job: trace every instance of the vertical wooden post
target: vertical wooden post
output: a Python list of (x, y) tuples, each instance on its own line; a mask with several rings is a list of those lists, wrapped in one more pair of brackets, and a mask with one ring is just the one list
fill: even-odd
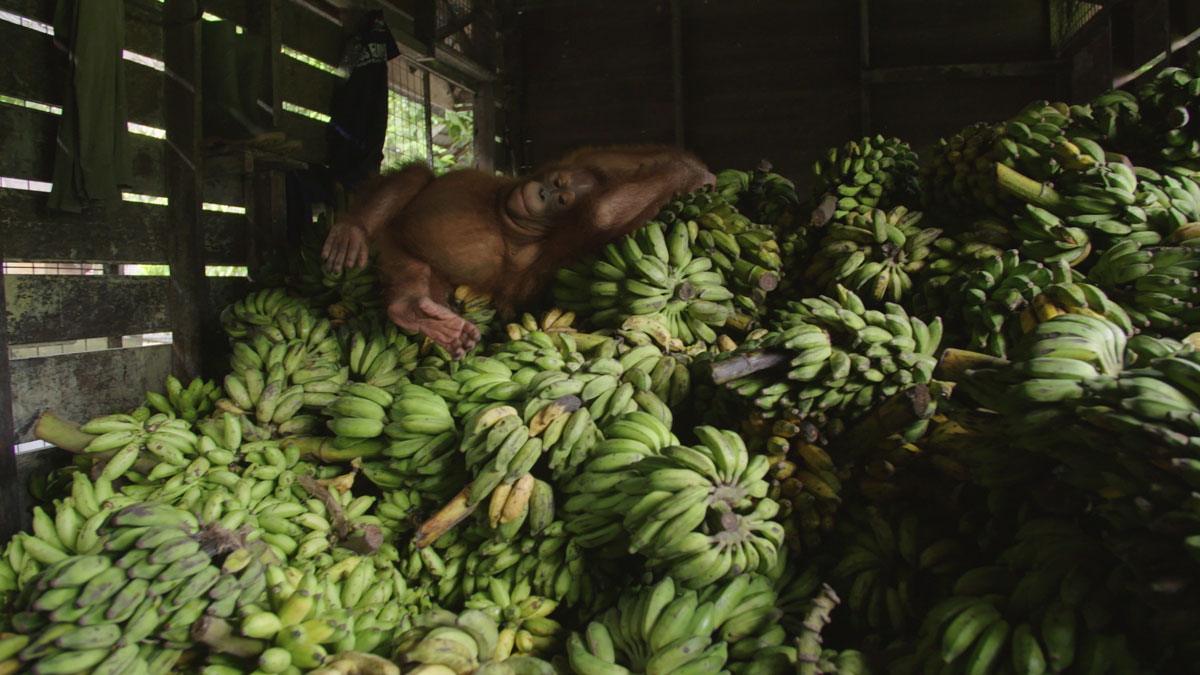
[(869, 24), (869, 0), (859, 0), (859, 36), (860, 70), (859, 96), (860, 100), (860, 133), (864, 136), (871, 136), (870, 104), (870, 84), (867, 78), (867, 71), (870, 67)]
[(677, 147), (681, 148), (685, 147), (683, 72), (682, 54), (683, 50), (682, 17), (682, 3), (678, 0), (671, 0), (670, 4), (671, 22), (671, 44), (674, 142)]
[[(102, 267), (103, 274), (106, 276), (122, 276), (122, 264), (104, 264)], [(107, 347), (111, 349), (123, 348), (123, 335), (106, 335), (107, 343)]]
[(279, 85), (281, 66), (281, 25), (279, 19), (279, 7), (281, 0), (261, 0), (247, 4), (247, 29), (253, 34), (261, 37), (265, 44), (263, 88), (259, 91), (263, 102), (270, 107), (273, 125), (277, 130), (280, 126), (283, 114), (282, 103), (282, 92)]
[(167, 151), (165, 160), (169, 221), (167, 260), (171, 275), (168, 291), (168, 309), (173, 342), (172, 371), (186, 381), (201, 375), (202, 367), (204, 319), (208, 316), (209, 297), (204, 270), (202, 234), (200, 227), (202, 170), (201, 45), (198, 0), (166, 0), (164, 12), (165, 72), (164, 95)]
[(496, 131), (496, 109), (494, 97), (494, 85), (490, 82), (485, 82), (480, 85), (475, 93), (473, 105), (474, 129), (474, 147), (475, 167), (488, 172), (494, 171), (496, 166), (496, 145), (495, 141)]
[(6, 541), (21, 528), (20, 491), (24, 488), (18, 482), (15, 451), (16, 437), (13, 418), (13, 397), (12, 393), (4, 277), (2, 262), (4, 258), (2, 240), (0, 240), (0, 540)]
[(422, 68), (423, 78), (425, 136), (427, 155), (429, 159), (429, 165), (432, 169), (434, 165), (432, 122), (431, 83), (431, 75), (428, 69)]

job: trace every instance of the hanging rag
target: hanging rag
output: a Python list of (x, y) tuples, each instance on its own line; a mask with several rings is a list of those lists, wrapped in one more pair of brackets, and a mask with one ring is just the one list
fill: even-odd
[(58, 0), (54, 19), (55, 39), (68, 54), (67, 90), (58, 129), (52, 188), (49, 200), (50, 208), (79, 213), (84, 206), (101, 201), (118, 201), (122, 188), (131, 185), (132, 172), (128, 144), (126, 86), (123, 58), (125, 11), (124, 0)]

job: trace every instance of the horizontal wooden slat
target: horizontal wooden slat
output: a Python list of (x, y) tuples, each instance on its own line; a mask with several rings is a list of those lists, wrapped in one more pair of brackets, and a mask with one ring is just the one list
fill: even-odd
[[(26, 100), (62, 106), (66, 92), (67, 61), (64, 53), (54, 45), (52, 36), (0, 20), (0, 43), (21, 57), (8, 60), (0, 77), (0, 94)], [(129, 119), (135, 122), (163, 128), (161, 106), (163, 72), (132, 61), (124, 60), (121, 65), (125, 69)], [(161, 60), (161, 27), (129, 21), (126, 48), (133, 52)]]
[[(13, 143), (11, 152), (0, 153), (0, 175), (31, 180), (51, 182), (53, 177), (55, 141), (61, 116), (55, 115), (32, 109), (0, 104), (0, 136), (7, 134), (9, 138), (22, 140), (18, 143)], [(163, 164), (166, 145), (163, 140), (127, 132), (133, 181), (125, 191), (156, 196), (166, 195), (165, 174)]]
[[(91, 276), (45, 275), (9, 275), (4, 277), (7, 302), (9, 338), (10, 345), (16, 345), (170, 331), (166, 302), (168, 277), (103, 275)], [(229, 276), (208, 278), (213, 307), (219, 309), (247, 293), (248, 280)]]
[(339, 65), (345, 39), (340, 26), (296, 3), (283, 1), (279, 6), (279, 19), (282, 29), (281, 40), (283, 44), (309, 56), (335, 67)]
[(0, 94), (55, 105), (61, 105), (64, 95), (67, 60), (64, 53), (54, 46), (52, 36), (4, 21), (0, 21), (0, 44), (5, 44), (14, 58), (7, 59), (0, 80)]
[(302, 150), (294, 156), (306, 162), (324, 164), (327, 160), (327, 124), (304, 116), (284, 111), (281, 127), (289, 139), (301, 140), (303, 145)]
[(164, 330), (168, 325), (165, 302), (168, 277), (25, 275), (9, 274), (4, 277), (11, 345), (15, 345), (106, 336), (142, 334)]
[(280, 56), (280, 89), (284, 100), (318, 112), (329, 114), (332, 104), (334, 90), (342, 80), (338, 77), (312, 67), (288, 56)]
[[(90, 210), (81, 215), (47, 211), (45, 194), (14, 190), (0, 190), (0, 237), (4, 238), (6, 259), (72, 262), (139, 263), (165, 263), (168, 221), (167, 209), (161, 206), (124, 202)], [(211, 265), (245, 265), (251, 235), (245, 215), (205, 211), (200, 215), (204, 233), (205, 263)]]
[(61, 417), (80, 422), (114, 410), (130, 408), (142, 403), (148, 390), (160, 391), (171, 366), (172, 345), (159, 345), (149, 347), (121, 349), (22, 359), (11, 361), (14, 427), (17, 443), (34, 440), (32, 430), (39, 415), (49, 409)]

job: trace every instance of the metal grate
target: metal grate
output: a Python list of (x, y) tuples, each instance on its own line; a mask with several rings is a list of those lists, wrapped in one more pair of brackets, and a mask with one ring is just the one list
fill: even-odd
[(1051, 44), (1056, 53), (1061, 51), (1068, 40), (1087, 24), (1102, 9), (1100, 4), (1095, 4), (1081, 0), (1049, 0), (1049, 16)]
[[(471, 166), (473, 161), (473, 114), (470, 103), (474, 99), (471, 93), (426, 70), (411, 60), (401, 57), (389, 62), (389, 122), (383, 150), (385, 158), (380, 169), (389, 170), (415, 160), (425, 160), (438, 173), (454, 168)], [(426, 99), (429, 99), (430, 129), (432, 137), (432, 159), (426, 131)]]

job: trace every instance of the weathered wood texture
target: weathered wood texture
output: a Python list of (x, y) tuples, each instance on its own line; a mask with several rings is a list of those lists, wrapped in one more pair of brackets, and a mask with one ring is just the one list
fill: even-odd
[[(44, 143), (24, 142), (12, 144), (12, 151), (0, 153), (0, 175), (31, 180), (50, 182), (53, 174), (54, 147), (60, 116), (33, 109), (2, 105), (0, 109), (0, 136), (15, 139), (47, 139)], [(166, 194), (163, 166), (165, 144), (162, 140), (130, 132), (128, 136), (133, 180), (126, 191), (162, 197)]]
[[(167, 263), (166, 246), (168, 229), (173, 225), (166, 207), (132, 202), (124, 202), (94, 209), (78, 215), (47, 211), (45, 194), (0, 189), (0, 238), (6, 242), (7, 260), (63, 262), (138, 263)], [(204, 233), (205, 263), (211, 265), (244, 265), (249, 233), (248, 225), (243, 215), (204, 211), (201, 216)]]
[(197, 0), (166, 0), (164, 13), (167, 19), (165, 63), (172, 76), (166, 83), (165, 96), (166, 131), (169, 142), (165, 160), (166, 185), (170, 200), (167, 209), (172, 225), (167, 232), (167, 260), (171, 270), (171, 282), (168, 286), (167, 305), (173, 339), (172, 372), (186, 381), (198, 376), (202, 369), (204, 335), (213, 318), (204, 271), (202, 229), (200, 224), (202, 180), (202, 136), (201, 27), (198, 22), (183, 21), (195, 14), (199, 7)]
[(20, 359), (9, 362), (12, 373), (12, 409), (17, 443), (33, 440), (32, 429), (42, 410), (51, 409), (62, 417), (73, 420), (84, 420), (119, 409), (127, 409), (140, 404), (148, 390), (161, 391), (165, 379), (171, 368), (171, 344), (155, 346)]
[[(6, 314), (0, 311), (0, 510), (0, 538), (7, 540), (19, 529), (20, 525), (15, 515), (20, 507), (18, 496), (22, 484), (18, 482), (15, 453), (15, 430), (13, 410), (11, 404), (13, 391), (10, 364), (8, 360), (9, 346), (9, 330)], [(0, 310), (5, 307), (6, 295), (4, 284), (0, 283)], [(0, 260), (4, 260), (4, 241), (0, 238)], [(6, 277), (0, 268), (0, 282)]]
[[(813, 161), (828, 148), (862, 136), (858, 3), (841, 0), (747, 0), (738, 3), (680, 2), (684, 143), (714, 168), (752, 168), (765, 158), (807, 194)], [(519, 45), (511, 72), (518, 73), (521, 164), (526, 168), (582, 144), (638, 141), (673, 142), (675, 115), (672, 99), (669, 2), (583, 0), (575, 2), (550, 1), (525, 5), (513, 21)], [(1047, 20), (1042, 0), (1017, 0), (1015, 5), (964, 3), (954, 0), (870, 0), (869, 31), (870, 66), (880, 68), (1002, 62), (1040, 62), (1050, 57)], [(924, 69), (903, 86), (876, 84), (866, 88), (871, 133), (895, 129), (915, 145), (925, 144), (973, 120), (1002, 118), (1030, 99), (1060, 97), (1054, 77), (959, 78), (947, 84)]]
[[(113, 335), (131, 335), (169, 331), (170, 325), (166, 304), (168, 277), (117, 276), (11, 275), (4, 276), (4, 293), (7, 298), (9, 341), (13, 345), (82, 339)], [(223, 306), (246, 292), (248, 282), (243, 278), (209, 278), (213, 306)]]

